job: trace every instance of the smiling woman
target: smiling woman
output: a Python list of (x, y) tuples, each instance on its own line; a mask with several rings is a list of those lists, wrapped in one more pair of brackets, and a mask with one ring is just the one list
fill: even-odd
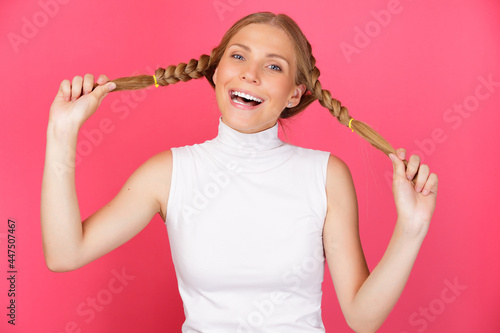
[[(293, 43), (283, 30), (268, 24), (251, 24), (242, 28), (231, 38), (231, 42), (222, 56), (212, 78), (214, 82), (218, 105), (222, 115), (222, 119), (226, 124), (239, 131), (245, 133), (257, 132), (273, 127), (285, 107), (291, 107), (298, 104), (306, 88), (304, 84), (296, 85), (295, 80), (297, 68)], [(262, 102), (258, 104), (252, 102), (246, 103), (233, 97), (235, 93), (248, 98), (252, 96)]]
[[(51, 108), (47, 137), (47, 151), (42, 188), (42, 235), (47, 266), (53, 271), (66, 271), (76, 269), (98, 258), (131, 239), (158, 213), (162, 216), (168, 231), (173, 261), (186, 316), (182, 332), (325, 332), (321, 314), (322, 288), (325, 259), (328, 263), (340, 305), (347, 323), (356, 331), (374, 332), (382, 325), (403, 290), (434, 211), (437, 192), (437, 176), (414, 155), (404, 162), (404, 148), (396, 150), (367, 125), (350, 117), (347, 110), (322, 87), (310, 44), (292, 19), (286, 15), (264, 12), (246, 16), (234, 24), (209, 56), (156, 71), (154, 76), (146, 75), (110, 80), (102, 75), (95, 85), (93, 75), (63, 81)], [(68, 157), (75, 145), (79, 128), (95, 111), (104, 97), (111, 91), (142, 89), (154, 84), (163, 86), (205, 76), (214, 89), (221, 114), (217, 137), (200, 144), (175, 148), (152, 157), (133, 173), (116, 197), (81, 224), (74, 185), (74, 168), (63, 174), (54, 173), (53, 166)], [(342, 160), (325, 151), (302, 148), (282, 141), (278, 137), (278, 121), (299, 114), (316, 99), (342, 123), (390, 156), (394, 166), (393, 189), (398, 217), (393, 236), (385, 254), (371, 274), (368, 269), (359, 238), (357, 198), (349, 168)]]

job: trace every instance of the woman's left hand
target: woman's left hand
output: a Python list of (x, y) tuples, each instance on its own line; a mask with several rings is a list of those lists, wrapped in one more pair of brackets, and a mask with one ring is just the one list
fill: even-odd
[(393, 162), (393, 191), (398, 217), (398, 223), (401, 223), (403, 232), (412, 236), (424, 236), (427, 232), (433, 213), (435, 209), (438, 185), (438, 178), (435, 173), (431, 173), (427, 164), (420, 164), (420, 157), (417, 155), (413, 155), (409, 158), (407, 168), (404, 163), (406, 151), (403, 147), (396, 150), (396, 156), (392, 154), (389, 155)]

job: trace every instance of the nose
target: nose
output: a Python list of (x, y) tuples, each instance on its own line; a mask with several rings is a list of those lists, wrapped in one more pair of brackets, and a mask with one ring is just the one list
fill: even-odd
[(260, 83), (260, 78), (259, 74), (258, 65), (256, 64), (248, 64), (243, 70), (241, 74), (240, 75), (241, 80), (247, 81), (248, 83), (252, 83), (256, 84)]

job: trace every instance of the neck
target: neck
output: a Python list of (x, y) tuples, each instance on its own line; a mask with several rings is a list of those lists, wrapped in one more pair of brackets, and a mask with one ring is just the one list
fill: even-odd
[(277, 120), (273, 123), (270, 122), (266, 124), (259, 129), (255, 130), (256, 129), (239, 129), (232, 126), (225, 121), (221, 115), (221, 121), (226, 125), (230, 127), (234, 130), (244, 134), (252, 134), (267, 130), (268, 129), (273, 127), (277, 124)]
[(219, 128), (217, 139), (217, 141), (225, 145), (241, 151), (262, 151), (271, 150), (284, 144), (278, 137), (278, 123), (276, 123), (272, 126), (259, 132), (249, 133), (245, 133), (237, 130), (231, 127), (222, 121), (222, 115), (219, 119)]

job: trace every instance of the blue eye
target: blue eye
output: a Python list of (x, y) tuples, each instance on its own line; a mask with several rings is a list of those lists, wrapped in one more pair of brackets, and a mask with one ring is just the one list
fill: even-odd
[[(240, 55), (238, 54), (233, 54), (233, 55), (230, 56), (234, 58), (236, 59), (243, 60), (245, 59)], [(282, 70), (279, 66), (275, 65), (270, 65), (270, 67), (274, 67), (276, 68), (272, 70), (275, 71), (281, 72)]]
[(276, 67), (277, 69), (277, 71), (281, 71), (281, 68), (279, 66), (275, 65), (270, 65)]

